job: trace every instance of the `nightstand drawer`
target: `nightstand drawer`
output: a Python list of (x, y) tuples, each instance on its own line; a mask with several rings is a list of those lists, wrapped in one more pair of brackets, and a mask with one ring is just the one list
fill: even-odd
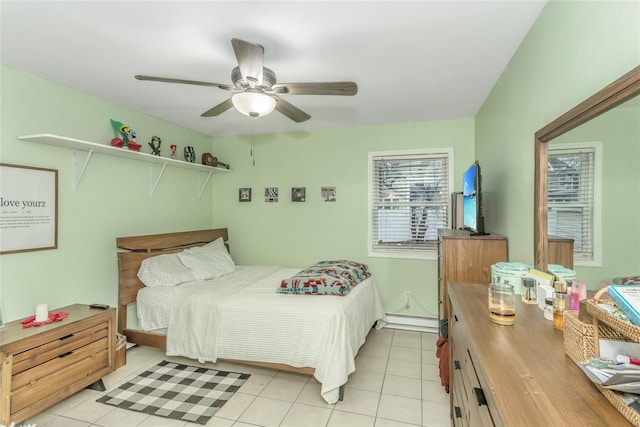
[(107, 337), (99, 340), (65, 354), (59, 356), (35, 367), (13, 376), (12, 380), (11, 409), (12, 414), (31, 404), (35, 400), (43, 399), (54, 391), (58, 391), (62, 384), (71, 384), (81, 380), (109, 366), (109, 360), (107, 348)]
[(107, 337), (109, 332), (108, 326), (105, 322), (91, 327), (69, 334), (60, 337), (23, 352), (14, 355), (13, 360), (13, 376), (17, 374), (42, 364), (48, 361), (59, 357), (96, 341)]

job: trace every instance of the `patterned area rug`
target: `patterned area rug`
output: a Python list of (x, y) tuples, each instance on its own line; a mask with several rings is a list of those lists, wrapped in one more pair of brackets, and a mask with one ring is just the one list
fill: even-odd
[(204, 425), (233, 395), (251, 375), (232, 372), (228, 372), (163, 361), (148, 370), (97, 400), (99, 402), (125, 409), (163, 417), (197, 423)]

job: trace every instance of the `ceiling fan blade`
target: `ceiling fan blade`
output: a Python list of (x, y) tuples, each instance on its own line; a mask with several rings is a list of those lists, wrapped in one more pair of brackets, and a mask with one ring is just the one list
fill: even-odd
[(264, 49), (262, 46), (250, 43), (239, 39), (233, 38), (231, 41), (238, 64), (242, 77), (251, 87), (260, 86), (263, 84), (263, 61)]
[(201, 117), (210, 117), (217, 116), (231, 108), (233, 106), (231, 98), (230, 98), (226, 100), (207, 111), (201, 114)]
[(286, 94), (315, 95), (335, 95), (352, 96), (356, 94), (358, 90), (357, 84), (354, 82), (342, 81), (344, 82), (327, 82), (305, 83), (280, 83), (272, 85), (272, 90), (277, 93)]
[(178, 79), (172, 78), (158, 77), (143, 75), (135, 75), (134, 77), (139, 80), (143, 80), (160, 82), (171, 83), (177, 83), (184, 84), (205, 86), (216, 87), (227, 90), (232, 90), (235, 88), (230, 85), (215, 83), (198, 81)]
[(288, 102), (277, 96), (272, 96), (277, 100), (276, 104), (275, 109), (292, 120), (298, 123), (308, 120), (311, 116), (306, 113)]

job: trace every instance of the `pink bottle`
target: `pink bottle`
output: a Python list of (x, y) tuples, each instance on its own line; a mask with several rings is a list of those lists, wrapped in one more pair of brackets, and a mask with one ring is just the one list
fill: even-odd
[(574, 311), (578, 311), (580, 306), (580, 301), (587, 298), (587, 293), (586, 286), (584, 283), (577, 280), (573, 280), (571, 284), (570, 303), (570, 310)]

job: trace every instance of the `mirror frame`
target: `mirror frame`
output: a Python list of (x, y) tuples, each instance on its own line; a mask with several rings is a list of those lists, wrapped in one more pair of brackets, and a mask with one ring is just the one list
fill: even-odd
[(548, 143), (554, 139), (640, 94), (640, 66), (637, 66), (578, 105), (539, 130), (535, 134), (534, 211), (534, 260), (536, 268), (547, 272), (549, 254), (548, 245), (547, 199), (548, 183)]

